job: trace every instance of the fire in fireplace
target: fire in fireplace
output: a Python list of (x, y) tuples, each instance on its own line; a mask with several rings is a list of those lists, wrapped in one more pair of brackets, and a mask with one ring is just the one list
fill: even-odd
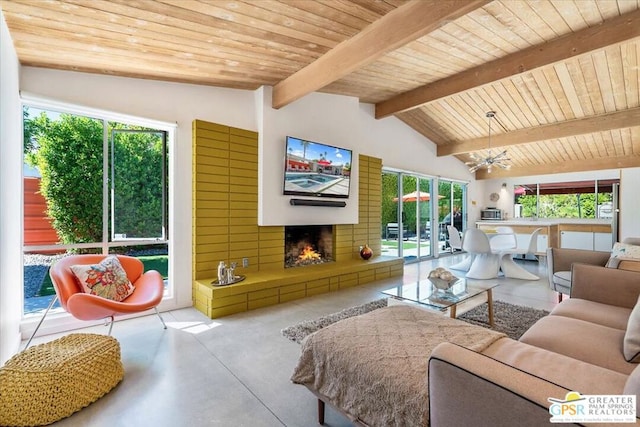
[(319, 264), (333, 261), (333, 226), (329, 225), (310, 225), (306, 226), (285, 226), (285, 268), (295, 267)]

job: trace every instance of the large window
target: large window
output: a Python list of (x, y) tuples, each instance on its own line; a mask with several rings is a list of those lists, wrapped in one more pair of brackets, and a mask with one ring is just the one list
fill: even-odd
[(514, 218), (532, 218), (596, 218), (609, 219), (613, 217), (614, 188), (620, 181), (616, 179), (604, 180), (581, 181), (533, 184), (522, 184), (514, 186)]
[(47, 307), (55, 292), (48, 276), (48, 268), (53, 262), (69, 253), (125, 254), (139, 257), (145, 265), (145, 270), (156, 269), (165, 277), (166, 295), (171, 293), (168, 279), (168, 130), (153, 128), (143, 123), (114, 121), (98, 115), (93, 117), (74, 111), (58, 110), (25, 104), (24, 111), (24, 274), (24, 315), (38, 312)]

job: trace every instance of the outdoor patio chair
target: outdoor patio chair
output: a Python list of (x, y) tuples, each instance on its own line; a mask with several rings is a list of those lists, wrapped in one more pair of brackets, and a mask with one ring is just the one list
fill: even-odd
[(447, 227), (449, 240), (448, 238), (450, 249), (453, 254), (456, 250), (462, 251), (462, 240), (460, 234), (458, 230), (455, 226), (449, 225)]

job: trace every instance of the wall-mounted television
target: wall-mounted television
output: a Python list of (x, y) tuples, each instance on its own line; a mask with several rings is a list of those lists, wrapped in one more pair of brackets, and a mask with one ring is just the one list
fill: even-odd
[(286, 136), (286, 156), (284, 176), (284, 189), (283, 194), (288, 195), (342, 198), (349, 198), (352, 157), (352, 151), (347, 149), (293, 137)]

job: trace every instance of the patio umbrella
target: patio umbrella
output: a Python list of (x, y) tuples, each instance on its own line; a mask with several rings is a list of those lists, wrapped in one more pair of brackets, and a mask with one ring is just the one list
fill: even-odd
[[(419, 192), (416, 191), (406, 194), (402, 197), (402, 201), (405, 202), (413, 202), (418, 201), (418, 193)], [(420, 192), (419, 199), (421, 201), (429, 201), (430, 199), (430, 194), (426, 192)], [(398, 197), (395, 197), (392, 201), (397, 202), (398, 201)], [(444, 196), (439, 196), (437, 197), (441, 198)]]
[(526, 190), (525, 187), (518, 187), (514, 189), (514, 195), (522, 195), (526, 194)]

